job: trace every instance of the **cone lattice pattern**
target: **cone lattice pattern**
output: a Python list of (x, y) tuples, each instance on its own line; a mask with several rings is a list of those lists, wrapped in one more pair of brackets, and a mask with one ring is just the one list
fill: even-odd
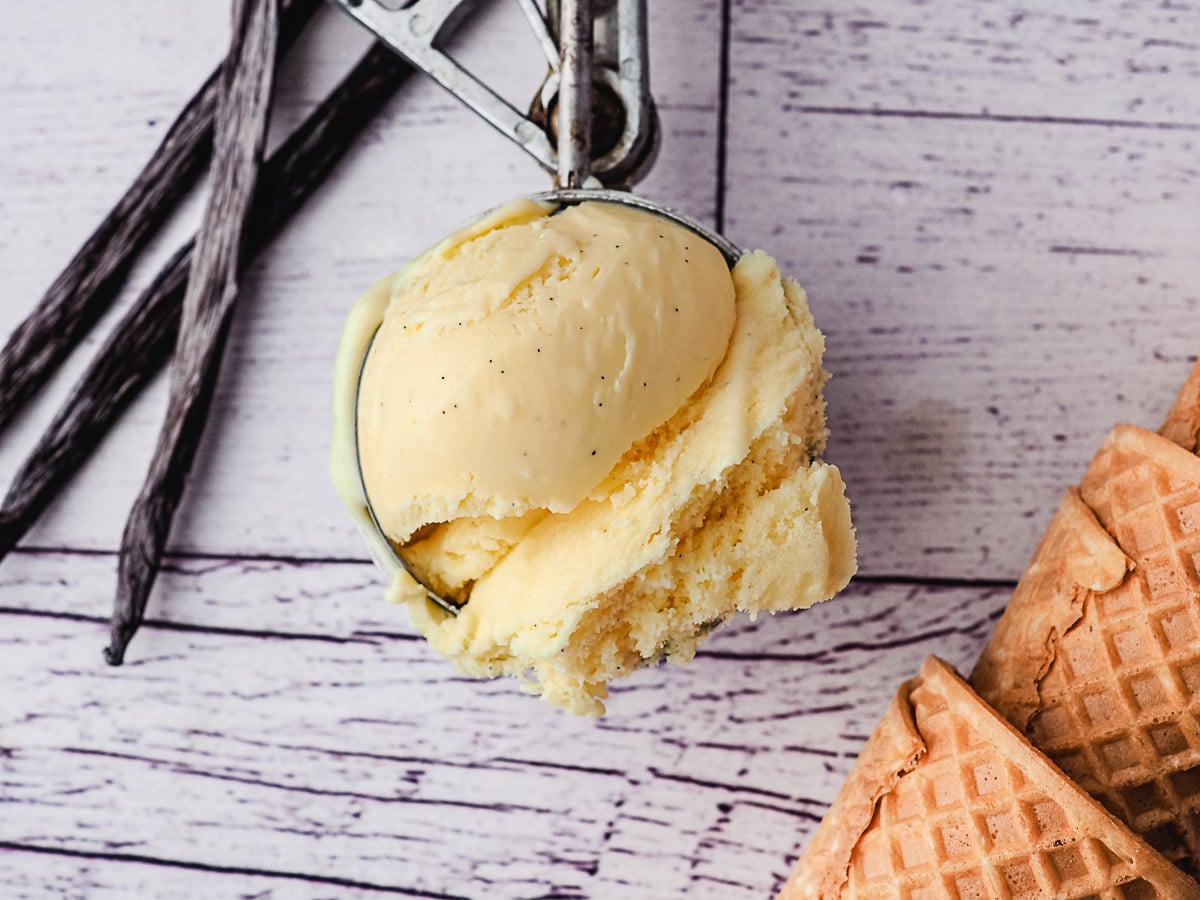
[[(923, 668), (920, 677), (906, 685), (882, 722), (782, 894), (783, 900), (897, 898), (928, 900), (935, 898), (1060, 898), (1064, 900), (1147, 898), (1178, 900), (1200, 896), (1198, 888), (1066, 779), (942, 663), (932, 658)], [(873, 802), (862, 803), (864, 790), (877, 796)]]
[(780, 895), (780, 900), (833, 900), (967, 898), (1162, 898), (1168, 900), (1200, 899), (1200, 860), (1200, 456), (1200, 365), (1198, 360), (1158, 434), (1127, 425), (1116, 426), (1092, 461), (1079, 488), (1069, 488), (971, 676), (975, 694), (943, 664), (931, 657), (917, 679), (905, 684), (873, 735)]
[[(1168, 857), (1194, 873), (1200, 856), (1200, 563), (1200, 459), (1161, 437), (1129, 426), (1117, 426), (1092, 462), (1079, 490), (1083, 500), (1133, 564), (1133, 570), (1115, 589), (1085, 593), (1077, 621), (1058, 634), (1053, 662), (1037, 685), (1039, 706), (1027, 717), (1005, 692), (976, 680), (981, 695), (1017, 725), (1072, 778)], [(980, 665), (999, 658), (1008, 666), (1022, 665), (999, 628)], [(1017, 603), (1005, 615), (1028, 617), (1039, 597)]]
[[(897, 784), (896, 790), (881, 799), (877, 826), (866, 835), (854, 853), (851, 897), (883, 896), (898, 884), (902, 889), (931, 891), (938, 881), (945, 896), (988, 896), (990, 885), (1002, 883), (1018, 896), (1040, 896), (1039, 890), (1079, 898), (1104, 890), (1120, 863), (1098, 839), (1079, 840), (1063, 807), (1026, 779), (1019, 764), (997, 757), (995, 749), (938, 697), (923, 698), (919, 687), (913, 702), (925, 701), (920, 728), (929, 750), (921, 766)], [(1119, 875), (1131, 880), (1135, 877), (1126, 865)]]

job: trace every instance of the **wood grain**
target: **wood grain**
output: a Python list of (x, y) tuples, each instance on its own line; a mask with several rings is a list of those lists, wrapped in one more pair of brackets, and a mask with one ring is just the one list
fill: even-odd
[[(806, 285), (829, 344), (831, 458), (846, 470), (867, 574), (833, 604), (721, 630), (689, 668), (653, 668), (614, 688), (610, 715), (597, 723), (568, 719), (501, 682), (469, 683), (429, 652), (390, 606), (325, 476), (329, 368), (344, 314), (359, 290), (446, 231), (514, 195), (546, 187), (542, 172), (430, 84), (409, 84), (246, 278), (214, 414), (176, 531), (136, 657), (115, 673), (99, 661), (121, 512), (131, 501), (165, 402), (165, 382), (150, 388), (0, 575), (0, 882), (29, 897), (245, 896), (768, 897), (780, 885), (898, 682), (933, 651), (968, 669), (1061, 492), (1117, 418), (1156, 428), (1197, 351), (1197, 99), (1192, 4), (1067, 0), (1045, 9), (1001, 1), (651, 3), (651, 80), (665, 126), (663, 153), (642, 191), (712, 223), (721, 213), (735, 242), (767, 248)], [(15, 15), (0, 36), (0, 257), (12, 295), (34, 301), (161, 138), (166, 121), (218, 60), (226, 37), (221, 5), (129, 1), (119, 15), (80, 0), (62, 0), (56, 17)], [(279, 73), (278, 141), (362, 52), (367, 38), (331, 11), (320, 14)], [(453, 49), (521, 106), (542, 72), (517, 10), (493, 3)], [(75, 361), (0, 445), (0, 478), (9, 475), (79, 368)], [(128, 281), (142, 287), (200, 213), (193, 201)], [(29, 307), (0, 303), (0, 335), (12, 329)]]
[[(181, 309), (195, 250), (195, 237), (176, 253), (112, 329), (63, 406), (41, 436), (14, 477), (0, 507), (0, 560), (14, 546), (78, 469), (90, 457), (132, 399), (155, 377), (175, 346)], [(380, 45), (373, 45), (356, 65), (299, 125), (264, 164), (255, 192), (244, 257), (256, 254), (303, 204), (344, 155), (365, 126), (413, 70)]]
[[(179, 201), (192, 187), (211, 151), (213, 119), (217, 103), (220, 68), (211, 74), (184, 107), (134, 182), (53, 282), (30, 315), (17, 326), (0, 352), (0, 432), (40, 387), (88, 329), (111, 304), (135, 258)], [(315, 0), (299, 0), (286, 4), (281, 11), (280, 47), (283, 51), (292, 44), (315, 9)]]
[(126, 854), (73, 854), (0, 845), (0, 878), (13, 900), (51, 896), (103, 900), (133, 897), (207, 898), (230, 896), (276, 900), (354, 900), (395, 896), (423, 896), (406, 890), (370, 886), (341, 879), (316, 879), (296, 878), (286, 874), (264, 873), (262, 869), (239, 870), (228, 867), (212, 870)]
[(967, 3), (956, 0), (911, 0), (837, 3), (783, 0), (748, 0), (734, 5), (732, 24), (733, 81), (736, 92), (760, 91), (780, 99), (779, 110), (788, 115), (802, 111), (874, 112), (957, 118), (1011, 119), (1033, 125), (1048, 120), (1194, 129), (1200, 124), (1200, 67), (1195, 21), (1200, 8), (1193, 2), (1160, 3), (1155, 0), (1101, 0), (1028, 5), (998, 0)]
[[(0, 844), (97, 855), (141, 867), (150, 859), (453, 895), (517, 897), (557, 889), (567, 895), (751, 897), (768, 895), (832, 796), (894, 682), (934, 648), (965, 666), (973, 660), (1005, 595), (1003, 590), (860, 585), (843, 599), (800, 614), (739, 623), (715, 636), (691, 666), (648, 669), (615, 689), (609, 717), (598, 722), (571, 719), (520, 694), (513, 683), (463, 680), (403, 630), (402, 611), (380, 605), (373, 570), (365, 565), (173, 560), (160, 585), (178, 599), (174, 620), (146, 622), (137, 656), (118, 672), (94, 664), (104, 618), (86, 613), (88, 594), (112, 560), (99, 556), (19, 554), (0, 589), (21, 606), (0, 612), (0, 680), (14, 688), (0, 708), (0, 761), (8, 812), (0, 821)], [(253, 627), (274, 622), (282, 627), (264, 635)]]
[(729, 236), (745, 246), (768, 246), (808, 290), (817, 323), (828, 335), (830, 459), (843, 467), (860, 532), (864, 574), (964, 578), (1015, 578), (1023, 568), (1064, 487), (1076, 481), (1110, 425), (1122, 420), (1156, 429), (1200, 348), (1200, 255), (1200, 181), (1193, 133), (1086, 125), (976, 121), (937, 124), (924, 118), (778, 113), (779, 93), (735, 90), (731, 126), (745, 146), (731, 152), (727, 216)]
[[(406, 87), (277, 243), (243, 276), (243, 297), (226, 352), (225, 373), (216, 390), (213, 415), (223, 422), (221, 429), (206, 436), (169, 547), (209, 553), (367, 558), (330, 485), (326, 466), (329, 420), (329, 384), (338, 335), (351, 302), (371, 283), (451, 229), (518, 194), (547, 189), (549, 181), (526, 157), (436, 88), (422, 81)], [(689, 30), (681, 31), (666, 12), (652, 13), (652, 77), (665, 131), (662, 156), (641, 191), (710, 221), (715, 206), (718, 4), (707, 2), (688, 15)], [(94, 464), (85, 468), (62, 501), (27, 537), (29, 545), (113, 550), (120, 539), (120, 521), (110, 512), (132, 504), (165, 399), (165, 384), (158, 384), (133, 406)], [(312, 31), (328, 26), (325, 43), (302, 41), (286, 61), (299, 67), (310, 59), (323, 70), (336, 54), (348, 68), (364, 45), (352, 25), (318, 17)], [(525, 23), (491, 18), (484, 23), (499, 44), (525, 39)], [(0, 478), (8, 478), (21, 462), (22, 432), (0, 445)], [(29, 280), (28, 267), (45, 256), (9, 243), (14, 278)], [(280, 490), (289, 498), (288, 524), (282, 528), (274, 500)], [(41, 423), (59, 389), (27, 417)], [(289, 77), (280, 74), (280, 103), (288, 102)], [(82, 180), (84, 175), (68, 168), (63, 178)], [(62, 379), (79, 377), (76, 366), (67, 368)], [(0, 332), (10, 311), (0, 305)], [(41, 204), (31, 198), (27, 209), (32, 215)], [(537, 85), (536, 66), (527, 85)]]

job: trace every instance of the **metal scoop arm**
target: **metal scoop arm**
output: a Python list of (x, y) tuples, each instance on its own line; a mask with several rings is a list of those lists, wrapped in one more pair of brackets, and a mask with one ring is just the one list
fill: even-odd
[[(425, 73), (527, 153), (546, 171), (553, 174), (560, 170), (558, 152), (546, 126), (550, 117), (524, 114), (443, 51), (442, 44), (480, 0), (332, 0), (337, 5), (413, 65)], [(591, 162), (591, 172), (607, 186), (627, 187), (647, 172), (657, 153), (659, 133), (657, 115), (649, 92), (646, 0), (598, 0), (594, 20), (594, 65), (589, 66), (598, 95), (609, 101), (622, 132), (613, 135), (602, 157)], [(536, 9), (530, 10), (531, 0), (522, 0), (523, 9), (550, 64), (550, 71), (533, 105), (547, 112), (556, 103), (562, 74), (548, 49), (557, 43)], [(560, 3), (550, 0), (550, 30), (559, 32), (564, 23)]]

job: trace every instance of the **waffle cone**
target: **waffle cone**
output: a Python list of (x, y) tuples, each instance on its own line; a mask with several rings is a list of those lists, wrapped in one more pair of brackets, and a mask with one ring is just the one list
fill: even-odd
[(1200, 359), (1198, 359), (1184, 385), (1180, 391), (1159, 433), (1176, 444), (1194, 453), (1200, 450)]
[(884, 897), (917, 900), (984, 898), (1087, 900), (1131, 898), (1200, 899), (1200, 888), (1082, 791), (971, 690), (946, 664), (931, 656), (915, 679), (903, 684), (780, 895), (780, 900), (861, 900)]
[(1159, 435), (1127, 424), (1114, 428), (1088, 467), (1080, 487), (1067, 493), (970, 679), (978, 693), (1095, 798), (1179, 866), (1193, 875), (1200, 871), (1200, 495), (1200, 460), (1193, 451), (1200, 418), (1200, 367), (1198, 363)]

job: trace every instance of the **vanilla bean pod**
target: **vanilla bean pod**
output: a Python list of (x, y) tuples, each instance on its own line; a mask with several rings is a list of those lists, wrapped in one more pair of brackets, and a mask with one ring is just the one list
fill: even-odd
[(14, 478), (0, 510), (0, 561), (8, 554), (94, 450), (117, 417), (170, 357), (178, 333), (179, 313), (189, 271), (194, 241), (181, 248), (140, 296), (107, 339)]
[[(289, 214), (307, 197), (350, 145), (354, 137), (382, 105), (411, 70), (388, 49), (377, 44), (311, 119), (311, 125), (289, 145), (294, 152), (280, 155), (278, 166), (270, 169), (260, 183), (260, 198), (266, 210), (261, 227), (265, 234), (278, 229)], [(170, 525), (202, 426), (193, 413), (190, 421), (181, 422), (178, 432), (181, 449), (152, 474), (143, 514), (132, 517), (126, 531), (126, 552), (122, 554), (118, 593), (113, 614), (112, 642), (105, 655), (110, 664), (120, 664), (127, 644), (143, 619), (147, 596), (154, 579)], [(210, 400), (216, 373), (200, 386), (196, 399)], [(214, 333), (218, 342), (224, 340), (229, 318)], [(260, 227), (257, 219), (250, 223), (251, 232), (257, 233)], [(181, 331), (181, 339), (186, 339), (187, 331)]]
[(215, 122), (210, 194), (198, 235), (183, 304), (173, 363), (167, 413), (145, 482), (126, 523), (119, 556), (117, 593), (111, 625), (111, 643), (105, 654), (109, 664), (119, 664), (143, 614), (148, 594), (156, 576), (170, 527), (205, 426), (238, 293), (239, 262), (267, 133), (278, 32), (278, 0), (234, 0), (234, 26), (230, 49), (222, 69), (221, 90)]
[[(18, 542), (95, 449), (121, 413), (168, 360), (177, 337), (180, 309), (192, 258), (194, 239), (181, 248), (140, 296), (111, 334), (15, 477), (0, 509), (0, 560)], [(385, 46), (376, 43), (354, 68), (273, 155), (260, 172), (246, 248), (246, 261), (264, 247), (325, 179), (359, 135), (413, 70)]]
[[(126, 192), (51, 285), (32, 313), (14, 330), (0, 353), (0, 432), (4, 429), (109, 307), (120, 290), (134, 258), (196, 180), (211, 154), (212, 123), (218, 94), (219, 66), (181, 111), (152, 156)], [(320, 0), (289, 0), (281, 17), (280, 48), (290, 47), (320, 4)]]

